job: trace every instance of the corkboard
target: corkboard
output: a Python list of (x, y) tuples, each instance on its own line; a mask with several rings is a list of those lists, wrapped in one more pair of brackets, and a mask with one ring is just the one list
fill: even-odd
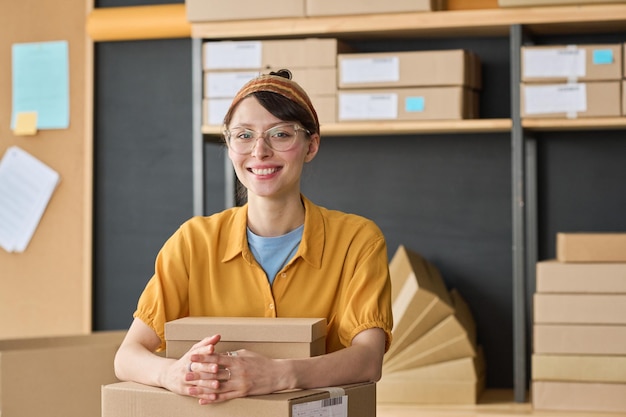
[[(92, 160), (93, 45), (85, 35), (85, 20), (91, 9), (91, 2), (83, 0), (21, 0), (17, 1), (3, 1), (0, 7), (0, 131), (0, 156), (11, 146), (18, 146), (59, 172), (61, 180), (29, 245), (23, 253), (9, 253), (0, 248), (0, 338), (11, 338), (35, 336), (88, 333), (91, 329)], [(68, 129), (54, 130), (40, 130), (35, 136), (15, 136), (11, 129), (12, 93), (11, 55), (12, 44), (67, 40), (69, 48), (70, 125)]]

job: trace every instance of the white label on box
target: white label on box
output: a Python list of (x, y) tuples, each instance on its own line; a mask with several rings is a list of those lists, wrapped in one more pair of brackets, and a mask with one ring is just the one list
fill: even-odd
[(384, 82), (397, 82), (400, 76), (399, 71), (399, 57), (385, 57), (383, 58), (356, 58), (345, 59), (341, 60), (341, 82), (346, 84), (353, 83)]
[(234, 97), (243, 85), (260, 74), (259, 70), (249, 72), (207, 72), (205, 75), (207, 98), (215, 98)]
[(397, 94), (391, 93), (377, 93), (373, 94), (361, 93), (339, 93), (339, 120), (357, 120), (380, 119), (397, 119), (398, 115), (398, 98)]
[(292, 405), (292, 417), (347, 417), (348, 413), (347, 409), (348, 403), (348, 395), (343, 395), (345, 396), (333, 397), (326, 399), (297, 404)]
[(568, 83), (570, 84), (548, 85), (528, 85), (524, 86), (525, 102), (525, 110), (526, 114), (565, 113), (569, 114), (587, 111), (587, 105), (586, 84), (582, 83)]
[(539, 78), (556, 77), (570, 79), (586, 76), (586, 52), (584, 49), (570, 48), (540, 49), (528, 49), (524, 50), (524, 61), (523, 76), (526, 78)]
[(205, 43), (205, 63), (204, 68), (213, 70), (218, 69), (233, 69), (260, 68), (262, 63), (262, 43), (259, 41), (222, 41), (218, 42), (209, 42)]
[(207, 109), (208, 113), (207, 117), (209, 125), (222, 125), (224, 117), (226, 114), (232, 102), (232, 98), (224, 98), (222, 99), (212, 99), (208, 100), (208, 104)]

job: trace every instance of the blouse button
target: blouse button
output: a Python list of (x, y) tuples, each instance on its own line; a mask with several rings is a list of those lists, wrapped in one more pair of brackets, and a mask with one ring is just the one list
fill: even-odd
[(274, 309), (274, 305), (275, 304), (271, 303), (270, 302), (269, 307), (272, 311)]
[(284, 271), (281, 275), (284, 279), (287, 275)]

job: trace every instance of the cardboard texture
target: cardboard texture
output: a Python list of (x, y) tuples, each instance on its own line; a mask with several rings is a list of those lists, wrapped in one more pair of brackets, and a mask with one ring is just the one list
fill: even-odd
[(205, 337), (215, 334), (220, 334), (222, 338), (220, 343), (216, 345), (216, 353), (222, 353), (230, 350), (247, 349), (274, 358), (299, 358), (319, 355), (325, 353), (326, 319), (312, 318), (218, 317), (186, 317), (166, 323), (165, 327), (166, 349), (166, 356), (172, 358), (179, 358), (185, 353), (196, 343)]
[(533, 353), (538, 354), (609, 355), (626, 355), (626, 326), (620, 325), (564, 325), (534, 324), (533, 329)]
[(536, 381), (561, 381), (584, 382), (626, 383), (626, 356), (572, 355), (544, 355), (534, 354), (532, 357), (532, 379)]
[(388, 373), (466, 357), (476, 357), (476, 339), (475, 326), (468, 307), (458, 292), (454, 290), (451, 293), (455, 310), (454, 314), (446, 318), (417, 340), (387, 360), (383, 365), (383, 373)]
[(623, 53), (621, 44), (593, 44), (589, 45), (559, 45), (525, 46), (521, 48), (522, 72), (522, 81), (527, 83), (534, 82), (563, 82), (586, 81), (614, 81), (622, 79)]
[(374, 89), (354, 90), (338, 90), (338, 121), (389, 120), (456, 120), (478, 118), (477, 93), (464, 87), (425, 87), (421, 88)]
[(101, 403), (100, 398), (101, 385), (118, 382), (114, 374), (113, 365), (114, 356), (125, 335), (122, 331), (115, 331), (72, 336), (0, 340), (0, 415), (8, 417), (30, 417), (35, 416), (58, 417), (95, 417), (100, 416)]
[(626, 116), (626, 80), (623, 80), (622, 83), (622, 116)]
[(406, 370), (390, 373), (384, 373), (382, 378), (377, 384), (377, 402), (382, 403), (409, 403), (432, 404), (475, 404), (484, 387), (484, 359), (480, 349), (476, 357), (468, 357)]
[(481, 80), (480, 61), (477, 55), (469, 51), (460, 49), (456, 50), (418, 51), (362, 53), (338, 54), (338, 65), (339, 76), (338, 85), (340, 89), (359, 88), (380, 88), (450, 86), (465, 86), (474, 89), (481, 89)]
[(254, 0), (233, 0), (226, 2), (218, 0), (185, 0), (185, 4), (187, 13), (187, 19), (191, 22), (234, 20), (260, 19), (271, 18), (303, 17), (305, 13), (305, 0), (273, 0), (272, 7), (268, 7), (267, 3)]
[(569, 5), (599, 4), (600, 3), (621, 3), (624, 1), (622, 0), (557, 0), (498, 0), (498, 5), (501, 7), (514, 7), (537, 6)]
[(539, 83), (521, 83), (521, 116), (525, 118), (576, 118), (599, 117), (616, 117), (621, 115), (621, 91), (620, 81), (595, 81), (591, 82), (547, 84)]
[(626, 293), (626, 263), (565, 263), (552, 259), (536, 263), (536, 292), (541, 293)]
[(412, 251), (401, 245), (396, 251), (389, 264), (390, 275), (392, 286), (392, 308), (394, 320), (393, 337), (393, 342), (385, 356), (385, 362), (413, 342), (418, 339), (443, 319), (453, 314), (454, 310), (453, 303), (438, 269), (416, 252)]
[[(208, 406), (200, 406), (195, 398), (178, 395), (164, 389), (128, 382), (102, 386), (102, 417), (170, 417), (174, 415), (189, 417), (250, 417), (291, 417), (296, 414), (292, 408), (307, 403), (311, 407), (308, 414), (297, 415), (344, 415), (335, 410), (335, 414), (322, 414), (321, 411), (327, 412), (329, 407), (334, 410), (342, 405), (334, 404), (340, 402), (344, 405), (347, 401), (347, 417), (376, 417), (376, 385), (372, 383), (357, 384), (323, 389), (283, 392), (267, 395), (246, 397)], [(317, 410), (318, 414), (312, 414)]]
[(561, 382), (536, 381), (532, 383), (532, 403), (535, 410), (562, 410), (566, 411), (611, 412), (621, 413), (626, 411), (626, 384), (589, 383)]
[(626, 294), (545, 294), (535, 293), (534, 298), (534, 323), (591, 324), (626, 324)]
[(432, 11), (440, 9), (441, 0), (391, 0), (383, 2), (375, 0), (345, 0), (341, 1), (331, 0), (306, 0), (306, 16), (326, 16), (339, 15), (392, 13), (413, 12)]
[(562, 262), (626, 262), (626, 233), (619, 233), (557, 233), (557, 259)]
[(337, 54), (351, 50), (346, 44), (332, 38), (307, 38), (303, 39), (271, 40), (231, 41), (211, 41), (203, 43), (203, 70), (264, 70), (271, 68), (286, 68), (293, 71), (303, 68), (337, 68)]

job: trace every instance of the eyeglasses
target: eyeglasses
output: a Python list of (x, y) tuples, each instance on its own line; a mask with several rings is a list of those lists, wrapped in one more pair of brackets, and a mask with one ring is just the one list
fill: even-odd
[(258, 139), (262, 138), (267, 146), (276, 151), (289, 151), (294, 145), (298, 132), (303, 131), (310, 135), (310, 131), (297, 124), (286, 124), (273, 127), (263, 132), (257, 132), (253, 130), (244, 128), (236, 127), (230, 130), (226, 129), (222, 132), (229, 147), (236, 153), (244, 155), (251, 153), (256, 145)]

